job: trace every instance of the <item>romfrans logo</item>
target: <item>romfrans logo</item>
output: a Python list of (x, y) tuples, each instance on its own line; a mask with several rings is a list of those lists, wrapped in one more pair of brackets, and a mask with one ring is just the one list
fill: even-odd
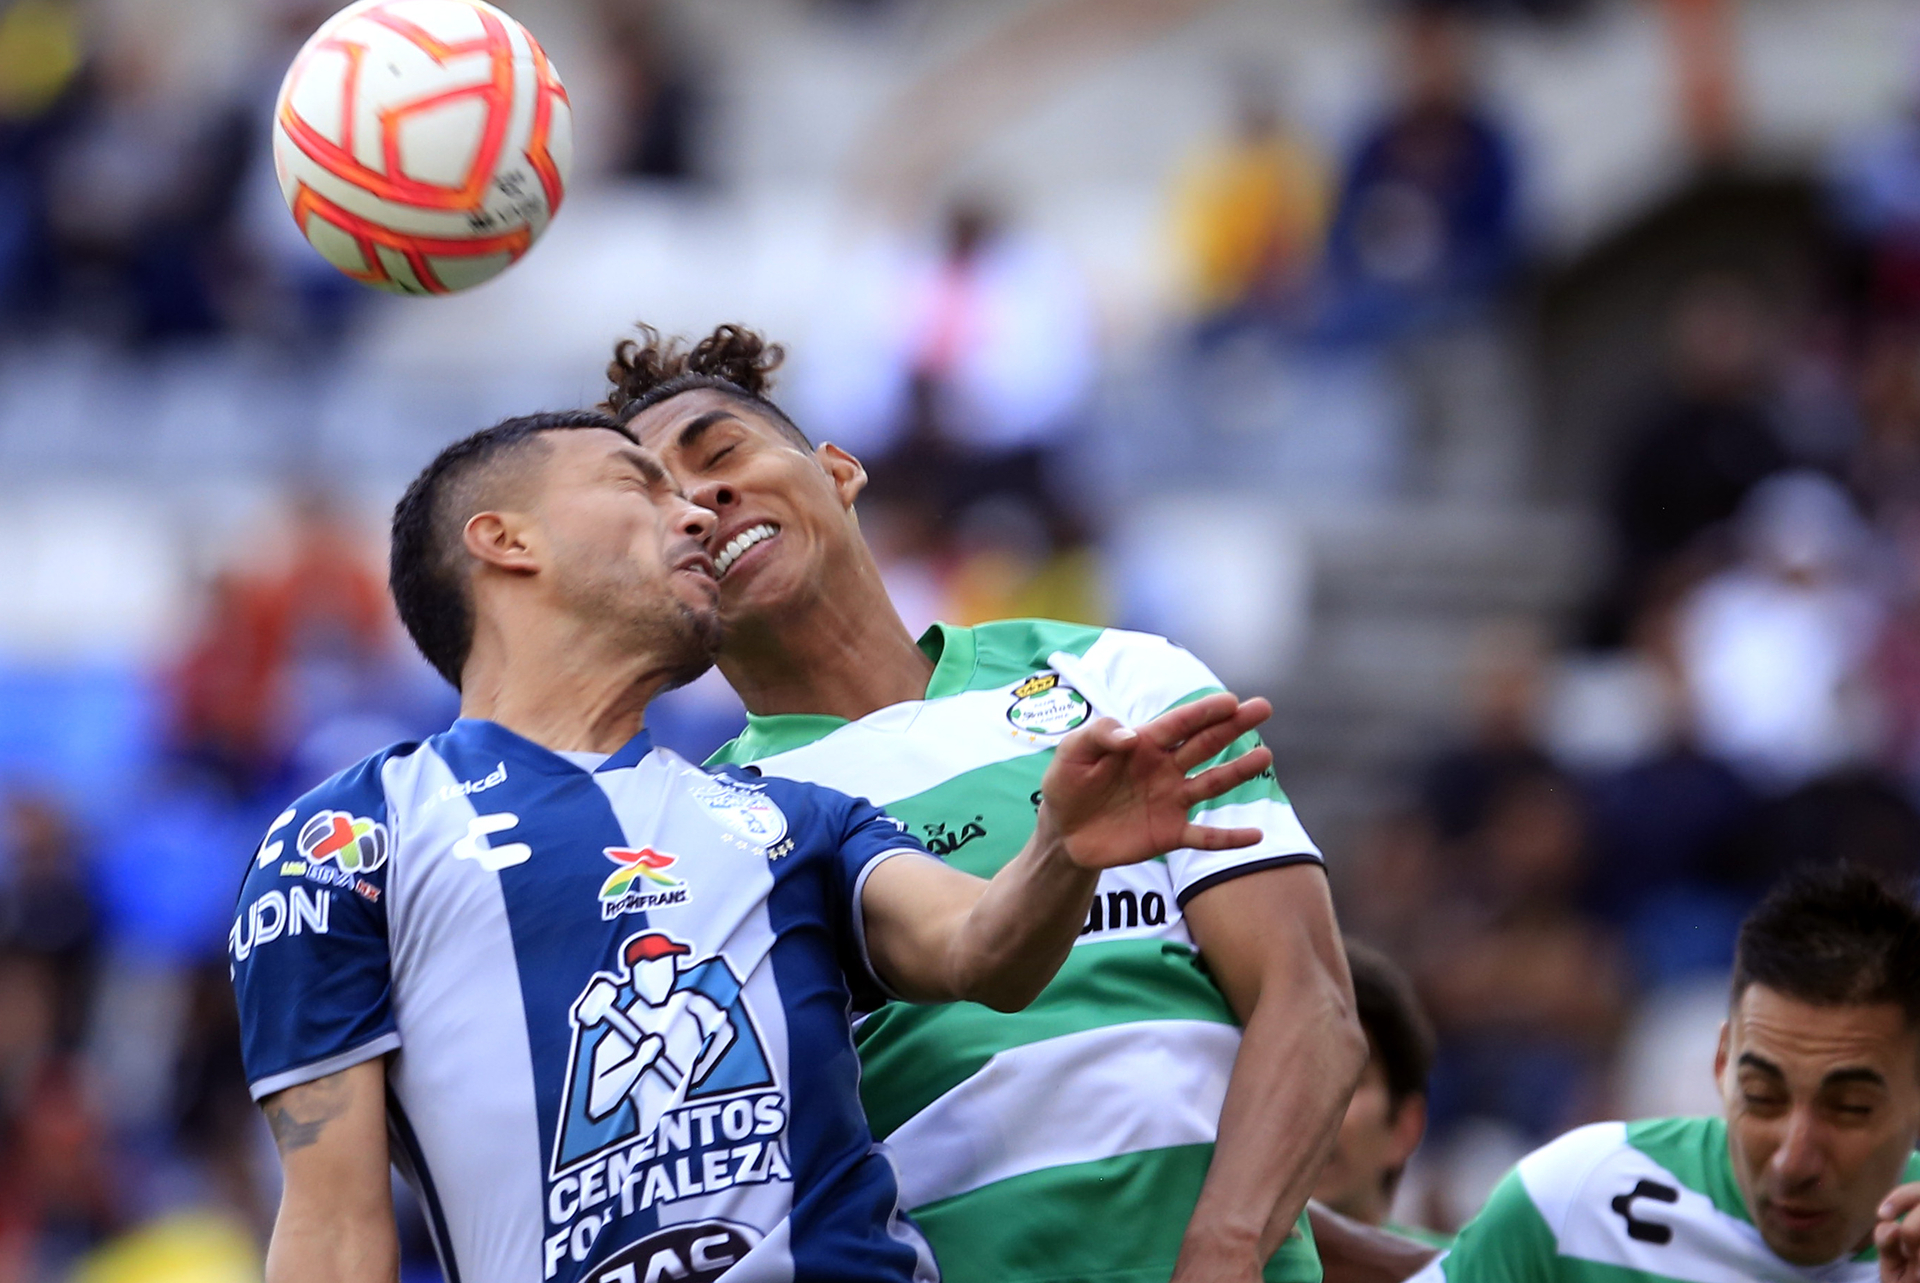
[(663, 871), (676, 863), (676, 857), (650, 848), (631, 849), (607, 847), (603, 853), (619, 867), (607, 877), (598, 894), (603, 920), (611, 920), (623, 914), (684, 904), (689, 900), (689, 890), (681, 880)]
[(436, 795), (436, 800), (444, 801), (459, 797), (470, 796), (493, 788), (505, 782), (507, 778), (507, 770), (503, 760), (497, 764), (495, 769), (479, 780), (457, 782), (440, 788)]
[(510, 811), (473, 817), (469, 822), (467, 835), (455, 843), (452, 849), (455, 858), (475, 861), (485, 870), (495, 872), (527, 862), (532, 853), (530, 845), (517, 842), (494, 844), (488, 841), (493, 835), (509, 831), (519, 824), (519, 817)]
[(1012, 692), (1014, 699), (1007, 712), (1008, 721), (1019, 730), (1035, 735), (1060, 735), (1077, 727), (1088, 719), (1091, 710), (1084, 697), (1078, 692), (1062, 683), (1058, 674), (1049, 671), (1036, 674), (1017, 685)]

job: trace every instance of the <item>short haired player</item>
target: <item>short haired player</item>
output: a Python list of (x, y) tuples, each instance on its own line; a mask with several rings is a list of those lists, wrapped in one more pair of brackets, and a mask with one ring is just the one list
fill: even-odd
[(1806, 876), (1778, 888), (1743, 924), (1738, 939), (1729, 1013), (1721, 1029), (1714, 1067), (1724, 1105), (1719, 1116), (1605, 1123), (1579, 1128), (1524, 1158), (1462, 1231), (1452, 1251), (1418, 1277), (1426, 1283), (1538, 1280), (1542, 1283), (1710, 1283), (1736, 1279), (1854, 1283), (1911, 1278), (1911, 1230), (1888, 1221), (1879, 1234), (1906, 1240), (1876, 1262), (1876, 1222), (1919, 1198), (1920, 1082), (1920, 917), (1909, 894), (1896, 894), (1868, 874), (1841, 870)]
[[(1196, 811), (1197, 821), (1258, 825), (1263, 841), (1228, 854), (1188, 850), (1103, 878), (1078, 942), (1057, 980), (1022, 1014), (889, 1003), (859, 1025), (863, 1100), (901, 1170), (904, 1194), (950, 1279), (967, 1282), (1319, 1279), (1320, 1263), (1298, 1223), (1366, 1055), (1320, 856), (1269, 772)], [(989, 875), (1030, 840), (1040, 779), (1076, 727), (1099, 715), (1136, 723), (1220, 689), (1197, 658), (1160, 637), (1032, 619), (931, 630), (916, 642), (894, 609), (854, 512), (867, 475), (858, 461), (831, 443), (815, 447), (765, 393), (780, 351), (739, 327), (725, 326), (686, 352), (652, 334), (617, 350), (610, 404), (718, 522), (711, 537), (728, 635), (717, 661), (750, 712), (748, 730), (713, 759), (865, 795), (947, 850), (955, 866)]]
[(826, 789), (732, 769), (705, 771), (649, 744), (642, 717), (652, 695), (707, 668), (719, 627), (709, 511), (691, 504), (656, 459), (609, 418), (579, 412), (510, 421), (448, 448), (416, 480), (395, 510), (391, 578), (399, 613), (424, 654), (461, 691), (461, 720), (421, 743), (393, 746), (319, 786), (279, 817), (249, 865), (230, 942), (249, 1081), (280, 1146), (286, 1181), (266, 1267), (273, 1283), (389, 1282), (397, 1266), (387, 1167), (392, 1160), (421, 1196), (449, 1283), (928, 1280), (936, 1273), (860, 1108), (848, 1006), (883, 990), (921, 1003), (965, 999), (1001, 1011), (1024, 1006), (1060, 966), (1085, 918), (1099, 870), (1190, 846), (1225, 849), (1257, 842), (1258, 831), (1191, 824), (1189, 807), (1253, 779), (1270, 759), (1258, 749), (1188, 777), (1265, 717), (1265, 706), (1218, 695), (1129, 730), (1103, 719), (1066, 740), (1044, 779), (1036, 834), (990, 883), (945, 866), (875, 808)]

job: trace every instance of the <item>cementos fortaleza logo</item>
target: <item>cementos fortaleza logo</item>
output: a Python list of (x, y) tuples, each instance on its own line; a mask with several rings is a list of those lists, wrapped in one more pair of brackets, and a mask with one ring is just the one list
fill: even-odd
[(315, 866), (332, 861), (344, 872), (353, 873), (371, 872), (384, 865), (388, 854), (389, 841), (387, 828), (377, 821), (340, 811), (324, 810), (312, 816), (301, 828), (296, 838), (296, 847), (300, 855)]

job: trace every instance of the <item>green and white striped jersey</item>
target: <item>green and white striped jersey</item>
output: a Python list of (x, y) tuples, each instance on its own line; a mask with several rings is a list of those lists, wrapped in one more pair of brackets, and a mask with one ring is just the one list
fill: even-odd
[[(1877, 1283), (1878, 1269), (1874, 1249), (1818, 1267), (1795, 1267), (1772, 1253), (1753, 1224), (1730, 1163), (1725, 1122), (1716, 1117), (1602, 1123), (1579, 1128), (1528, 1155), (1501, 1181), (1480, 1213), (1462, 1230), (1451, 1252), (1415, 1276), (1413, 1283), (1831, 1283)], [(1903, 1181), (1920, 1180), (1920, 1158), (1910, 1159)]]
[[(1005, 1015), (976, 1004), (886, 1005), (858, 1026), (863, 1098), (875, 1135), (888, 1143), (901, 1177), (903, 1198), (930, 1240), (948, 1283), (1027, 1283), (1097, 1279), (1104, 1283), (1165, 1283), (1199, 1194), (1240, 1035), (1231, 1010), (1201, 966), (1181, 912), (1193, 895), (1239, 874), (1321, 858), (1269, 772), (1194, 811), (1200, 822), (1261, 828), (1261, 844), (1233, 852), (1179, 851), (1146, 864), (1104, 873), (1080, 939), (1053, 984), (1025, 1011)], [(758, 717), (713, 759), (866, 796), (964, 871), (989, 877), (1020, 851), (1033, 829), (1043, 774), (1061, 737), (1093, 716), (1110, 715), (1132, 726), (1222, 687), (1194, 656), (1160, 637), (1046, 621), (1012, 620), (967, 629), (936, 624), (919, 643), (937, 664), (924, 699), (883, 708), (853, 723), (826, 716)], [(1269, 1280), (1317, 1280), (1321, 1275), (1304, 1222), (1267, 1268)], [(1235, 756), (1258, 743), (1250, 734), (1220, 755)]]

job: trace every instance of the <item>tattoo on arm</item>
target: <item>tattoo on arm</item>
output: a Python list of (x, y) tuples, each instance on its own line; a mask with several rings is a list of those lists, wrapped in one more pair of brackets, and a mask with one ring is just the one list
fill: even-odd
[(283, 1155), (309, 1146), (317, 1142), (326, 1125), (345, 1113), (350, 1103), (351, 1095), (343, 1075), (336, 1074), (278, 1093), (262, 1107), (278, 1148)]

